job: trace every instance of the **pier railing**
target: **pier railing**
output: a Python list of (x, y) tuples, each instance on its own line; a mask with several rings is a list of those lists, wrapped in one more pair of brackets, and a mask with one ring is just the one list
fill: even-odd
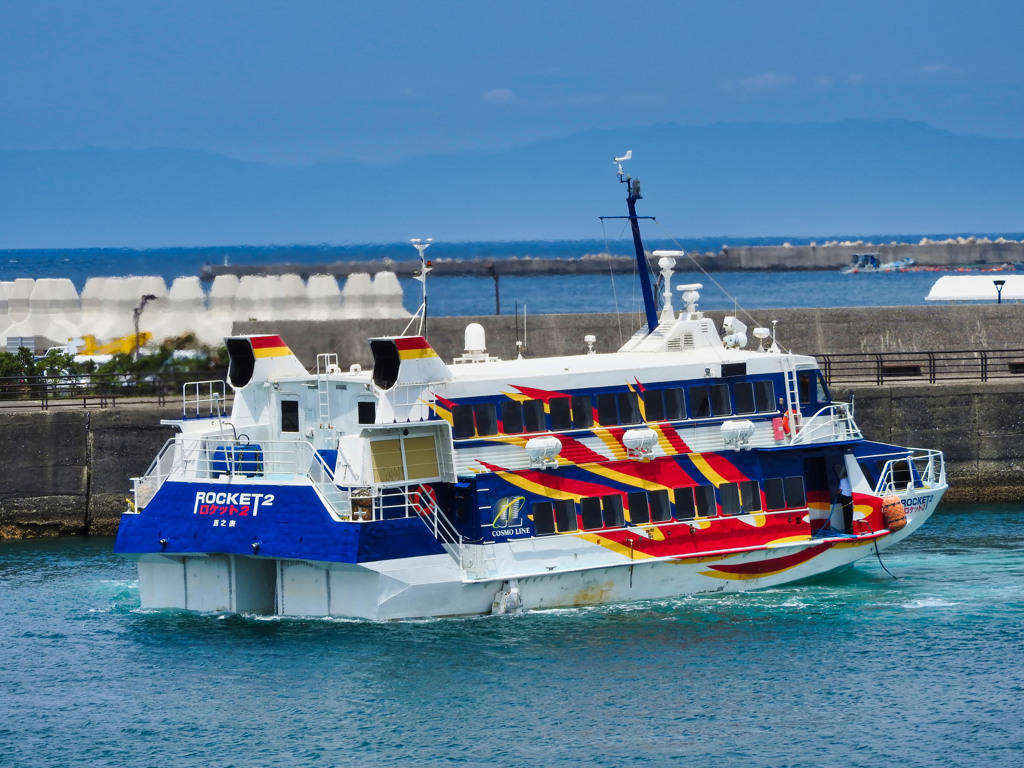
[(824, 354), (815, 354), (828, 384), (869, 384), (954, 381), (986, 381), (1024, 377), (1024, 349), (990, 350), (974, 350)]

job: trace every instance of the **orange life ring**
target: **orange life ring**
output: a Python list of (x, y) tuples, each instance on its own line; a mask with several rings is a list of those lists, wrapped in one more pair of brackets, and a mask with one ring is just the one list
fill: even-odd
[(409, 500), (410, 505), (415, 512), (421, 516), (428, 516), (433, 508), (437, 506), (437, 498), (436, 493), (432, 486), (428, 485), (422, 485), (410, 495)]
[(791, 434), (790, 416), (792, 413), (793, 419), (793, 424), (796, 425), (800, 414), (794, 409), (785, 412), (782, 418), (782, 426), (783, 430), (787, 435)]

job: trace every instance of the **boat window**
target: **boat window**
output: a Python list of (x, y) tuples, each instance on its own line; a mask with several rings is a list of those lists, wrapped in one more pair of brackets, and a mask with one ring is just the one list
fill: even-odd
[(280, 402), (281, 412), (281, 431), (295, 433), (299, 432), (299, 405), (297, 400), (283, 400)]
[(440, 472), (435, 435), (417, 435), (371, 440), (370, 445), (374, 482), (399, 482), (413, 480), (427, 480), (439, 477)]
[(502, 426), (502, 432), (506, 434), (518, 434), (524, 432), (522, 405), (516, 401), (505, 401), (501, 403), (500, 409)]
[(731, 411), (728, 386), (724, 384), (715, 384), (689, 387), (690, 411), (693, 418), (705, 418), (713, 416), (729, 415)]
[(601, 393), (596, 396), (597, 406), (597, 414), (599, 423), (604, 426), (613, 426), (618, 424), (617, 405), (617, 399), (615, 393)]
[(553, 504), (549, 501), (542, 501), (532, 503), (532, 513), (535, 532), (538, 535), (552, 534), (555, 533), (555, 524)]
[(543, 403), (538, 400), (527, 400), (522, 403), (523, 418), (526, 432), (541, 432), (546, 430), (545, 417)]
[(785, 477), (783, 481), (784, 485), (786, 506), (789, 508), (806, 506), (806, 498), (803, 477), (800, 476)]
[(627, 499), (630, 521), (634, 524), (646, 524), (650, 522), (651, 516), (647, 493), (641, 491), (637, 492), (631, 492), (627, 494)]
[(575, 501), (571, 499), (559, 499), (554, 501), (554, 508), (556, 527), (559, 532), (570, 532), (578, 530), (578, 526)]
[(602, 527), (603, 523), (601, 511), (601, 500), (597, 497), (583, 497), (580, 502), (580, 514), (583, 530), (590, 530)]
[(668, 521), (671, 517), (671, 508), (669, 498), (669, 492), (664, 489), (648, 492), (651, 517), (654, 522), (661, 522)]
[(715, 495), (715, 488), (711, 485), (700, 485), (693, 488), (696, 504), (697, 514), (702, 517), (714, 517), (717, 513), (717, 509)]
[(780, 510), (786, 507), (784, 486), (782, 478), (769, 478), (765, 480), (765, 505), (768, 510)]
[(741, 496), (741, 505), (745, 513), (761, 511), (762, 507), (760, 490), (757, 480), (748, 480), (739, 483)]
[(658, 422), (666, 420), (665, 411), (664, 394), (662, 390), (649, 390), (644, 393), (643, 399), (646, 421), (651, 422)]
[(572, 416), (573, 426), (577, 428), (588, 428), (593, 426), (593, 408), (592, 401), (589, 395), (579, 395), (571, 397), (572, 405)]
[(721, 373), (723, 377), (745, 376), (747, 371), (746, 363), (723, 363), (721, 369)]
[(825, 404), (831, 402), (831, 397), (823, 376), (820, 371), (815, 371), (816, 385), (817, 402), (820, 404)]
[(713, 415), (718, 416), (731, 414), (731, 405), (728, 387), (726, 384), (717, 384), (710, 387), (711, 406)]
[(639, 424), (642, 420), (639, 405), (639, 400), (636, 392), (629, 391), (618, 393), (619, 424)]
[(376, 420), (376, 401), (357, 401), (357, 418), (359, 424), (373, 424)]
[(686, 418), (685, 403), (684, 404), (683, 390), (679, 388), (672, 388), (664, 391), (665, 413), (668, 420), (681, 420)]
[(737, 382), (733, 385), (734, 389), (735, 411), (738, 414), (747, 414), (755, 412), (753, 384), (750, 382)]
[(554, 397), (549, 400), (550, 423), (552, 430), (566, 430), (572, 427), (571, 405), (569, 397)]
[(453, 425), (453, 434), (456, 439), (463, 438), (467, 438), (475, 436), (475, 430), (472, 405), (454, 405), (452, 409)]
[(721, 505), (721, 510), (723, 515), (738, 515), (742, 513), (740, 498), (740, 488), (739, 483), (724, 483), (718, 488)]
[(753, 382), (755, 401), (755, 407), (758, 412), (770, 412), (776, 410), (773, 382), (770, 380), (762, 380)]
[(624, 517), (623, 500), (622, 495), (616, 494), (601, 497), (603, 517), (604, 523), (606, 527), (622, 527), (625, 523)]
[(478, 403), (473, 406), (473, 412), (475, 417), (477, 434), (483, 436), (496, 435), (498, 431), (497, 426), (496, 408), (494, 403)]
[(708, 387), (703, 385), (689, 387), (688, 391), (689, 397), (689, 409), (693, 418), (706, 418), (711, 416), (711, 408), (709, 396)]
[(409, 480), (438, 477), (440, 473), (435, 438), (432, 434), (422, 436), (407, 436), (402, 439), (406, 466), (406, 476)]
[(676, 488), (674, 493), (676, 509), (675, 516), (676, 520), (692, 520), (696, 515), (693, 488)]

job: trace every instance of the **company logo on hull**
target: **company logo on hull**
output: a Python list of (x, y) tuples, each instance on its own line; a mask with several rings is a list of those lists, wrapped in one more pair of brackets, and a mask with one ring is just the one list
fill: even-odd
[(193, 513), (201, 515), (240, 516), (257, 516), (260, 508), (273, 505), (275, 498), (275, 494), (226, 492), (220, 491), (198, 491), (196, 495)]

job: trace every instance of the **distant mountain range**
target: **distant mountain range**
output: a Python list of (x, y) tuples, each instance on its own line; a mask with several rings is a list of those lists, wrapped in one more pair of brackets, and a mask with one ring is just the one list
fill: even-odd
[(423, 156), (392, 164), (327, 162), (305, 167), (286, 167), (239, 161), (208, 152), (173, 149), (122, 150), (91, 148), (56, 151), (0, 151), (0, 248), (132, 247), (395, 242), (418, 236), (450, 241), (474, 241), (620, 238), (622, 221), (599, 222), (598, 215), (623, 215), (624, 189), (617, 184), (611, 157), (632, 148), (635, 157), (623, 169), (641, 180), (644, 197), (637, 212), (658, 218), (651, 237), (855, 237), (874, 234), (926, 233), (999, 234), (1024, 231), (1020, 181), (1024, 176), (1024, 141), (959, 135), (906, 121), (845, 121), (819, 124), (716, 124), (697, 128), (668, 124), (628, 129), (591, 131), (501, 152)]

